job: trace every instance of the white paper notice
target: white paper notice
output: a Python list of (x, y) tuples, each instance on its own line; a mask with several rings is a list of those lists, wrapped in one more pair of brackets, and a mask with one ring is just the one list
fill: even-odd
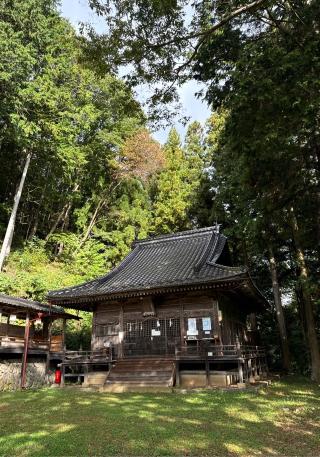
[(206, 318), (202, 318), (202, 321), (203, 331), (211, 331), (212, 327), (211, 326), (211, 318), (209, 317), (204, 317)]
[(187, 335), (198, 335), (197, 325), (196, 318), (188, 318), (188, 326)]

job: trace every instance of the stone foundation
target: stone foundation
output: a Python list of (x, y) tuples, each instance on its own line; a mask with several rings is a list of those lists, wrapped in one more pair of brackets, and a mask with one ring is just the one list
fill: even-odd
[[(21, 370), (21, 362), (14, 360), (0, 360), (0, 391), (16, 390), (20, 388)], [(44, 386), (51, 385), (54, 381), (54, 376), (52, 373), (46, 374), (46, 363), (43, 361), (31, 361), (27, 363), (26, 382), (26, 388), (39, 388)]]
[[(206, 387), (206, 372), (201, 370), (191, 371), (184, 370), (180, 372), (180, 386), (183, 388), (187, 388)], [(210, 371), (209, 382), (210, 386), (222, 387), (226, 387), (236, 383), (237, 381), (237, 377), (235, 373), (226, 371)]]

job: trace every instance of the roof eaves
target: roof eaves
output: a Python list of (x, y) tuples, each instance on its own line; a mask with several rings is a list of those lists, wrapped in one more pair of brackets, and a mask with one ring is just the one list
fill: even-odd
[(175, 283), (168, 283), (156, 286), (152, 285), (136, 289), (130, 289), (123, 291), (105, 292), (96, 293), (84, 296), (68, 296), (52, 298), (54, 300), (65, 303), (69, 303), (75, 300), (80, 301), (86, 301), (91, 300), (96, 301), (99, 299), (114, 299), (122, 297), (128, 297), (145, 295), (149, 295), (153, 293), (159, 294), (160, 293), (165, 293), (169, 290), (189, 289), (188, 290), (198, 289), (204, 287), (208, 288), (211, 285), (213, 289), (216, 285), (218, 288), (221, 284), (234, 282), (237, 283), (240, 281), (246, 280), (246, 276), (241, 271), (240, 273), (231, 275), (218, 280), (214, 280), (210, 279), (206, 281), (190, 281)]

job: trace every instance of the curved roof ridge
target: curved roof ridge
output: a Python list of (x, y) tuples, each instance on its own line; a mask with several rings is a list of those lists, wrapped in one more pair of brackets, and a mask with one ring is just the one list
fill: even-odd
[(199, 260), (194, 266), (193, 268), (195, 272), (199, 272), (201, 268), (206, 262), (210, 254), (215, 251), (218, 242), (219, 236), (218, 234), (217, 234), (213, 231), (211, 236), (207, 243)]
[(215, 228), (215, 227), (211, 226), (211, 227), (200, 228), (196, 229), (188, 230), (174, 233), (159, 235), (152, 236), (141, 240), (138, 240), (134, 241), (133, 246), (150, 243), (154, 243), (159, 241), (182, 238), (189, 237), (197, 234), (201, 234), (209, 232), (214, 232)]

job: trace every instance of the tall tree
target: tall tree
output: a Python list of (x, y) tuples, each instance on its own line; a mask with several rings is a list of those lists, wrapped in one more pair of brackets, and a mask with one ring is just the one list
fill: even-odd
[(154, 233), (169, 233), (185, 229), (191, 226), (188, 216), (188, 211), (191, 204), (190, 198), (192, 193), (192, 185), (189, 179), (188, 163), (185, 159), (184, 153), (178, 133), (174, 128), (169, 133), (168, 139), (164, 147), (166, 166), (162, 172), (160, 173), (155, 185), (155, 195), (153, 208), (154, 222)]

